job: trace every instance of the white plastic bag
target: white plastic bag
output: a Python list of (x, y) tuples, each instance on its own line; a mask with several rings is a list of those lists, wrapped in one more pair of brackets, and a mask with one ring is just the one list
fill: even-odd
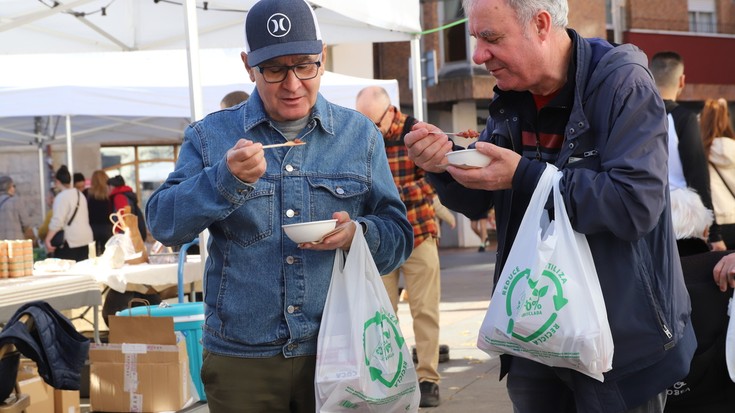
[[(612, 369), (613, 343), (599, 281), (586, 237), (572, 229), (559, 188), (559, 180), (562, 174), (552, 165), (548, 165), (540, 180), (522, 220), (519, 230), (497, 284), (489, 307), (479, 333), (478, 347), (490, 354), (509, 354), (526, 358), (546, 365), (573, 369), (601, 381), (605, 380), (602, 373)], [(553, 188), (555, 220), (549, 221), (548, 212), (543, 209)]]
[(355, 223), (357, 227), (346, 261), (342, 250), (337, 249), (333, 271), (318, 338), (316, 373), (315, 378), (316, 410), (323, 413), (344, 412), (358, 413), (365, 412), (395, 413), (414, 412), (418, 410), (420, 395), (416, 373), (411, 356), (400, 329), (399, 323), (359, 225)]
[(729, 374), (732, 381), (735, 382), (735, 289), (733, 292), (733, 296), (730, 300), (728, 306), (729, 321), (726, 336), (726, 345), (725, 349), (726, 353), (726, 362)]

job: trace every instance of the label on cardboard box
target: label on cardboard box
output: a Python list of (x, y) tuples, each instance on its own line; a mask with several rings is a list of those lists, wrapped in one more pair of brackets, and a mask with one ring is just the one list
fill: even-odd
[(145, 344), (127, 343), (123, 343), (122, 346), (122, 352), (125, 354), (143, 354), (147, 352), (147, 347), (149, 347)]

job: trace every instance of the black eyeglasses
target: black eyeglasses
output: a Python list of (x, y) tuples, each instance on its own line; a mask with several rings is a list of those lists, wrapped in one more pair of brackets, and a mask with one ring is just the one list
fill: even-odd
[(259, 71), (263, 76), (264, 80), (268, 83), (279, 83), (285, 80), (289, 71), (293, 71), (296, 77), (300, 80), (309, 80), (315, 78), (318, 73), (322, 62), (316, 61), (318, 62), (306, 62), (293, 65), (257, 67)]
[(390, 103), (382, 115), (379, 119), (379, 120), (375, 122), (376, 127), (380, 127), (380, 125), (391, 108), (392, 106)]

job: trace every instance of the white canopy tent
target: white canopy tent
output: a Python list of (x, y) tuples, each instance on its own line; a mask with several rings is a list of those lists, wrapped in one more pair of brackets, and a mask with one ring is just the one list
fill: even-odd
[[(88, 141), (125, 143), (146, 142), (179, 143), (183, 135), (183, 130), (190, 121), (188, 78), (185, 50), (163, 50), (157, 51), (57, 54), (0, 55), (0, 63), (4, 76), (0, 77), (0, 145), (35, 143), (41, 145), (67, 142), (63, 129), (54, 131), (44, 130), (38, 133), (35, 118), (49, 116), (71, 116), (74, 142)], [(242, 90), (251, 93), (255, 86), (248, 78), (237, 49), (200, 50), (202, 58), (202, 90), (204, 112), (209, 113), (219, 109), (219, 103), (224, 95), (234, 90)], [(322, 79), (321, 93), (331, 102), (353, 108), (357, 91), (368, 85), (380, 85), (387, 89), (394, 104), (399, 104), (397, 80), (366, 79), (326, 72)], [(48, 71), (49, 62), (53, 62), (54, 70)]]
[[(143, 0), (0, 0), (0, 54), (12, 53), (87, 52), (173, 49), (186, 49), (186, 23), (183, 12), (186, 0), (163, 1)], [(308, 0), (315, 10), (323, 37), (328, 44), (367, 42), (411, 41), (420, 30), (419, 0), (371, 0), (367, 2), (340, 0)], [(196, 0), (196, 18), (198, 25), (198, 40), (201, 48), (241, 48), (244, 44), (244, 20), (246, 13), (257, 0), (209, 0), (205, 11), (203, 1)], [(100, 12), (105, 7), (105, 16)], [(49, 7), (58, 2), (56, 7)]]
[[(193, 119), (201, 118), (200, 74), (199, 67), (206, 63), (199, 56), (199, 49), (226, 48), (242, 48), (244, 44), (243, 23), (247, 10), (258, 0), (176, 0), (170, 1), (140, 0), (0, 0), (0, 54), (55, 53), (174, 49), (186, 49), (188, 53), (191, 111)], [(414, 84), (421, 84), (419, 36), (420, 28), (420, 0), (372, 0), (368, 2), (337, 0), (308, 0), (315, 10), (323, 37), (327, 44), (403, 41), (411, 41), (412, 45)], [(421, 88), (414, 88), (414, 115), (422, 119)]]

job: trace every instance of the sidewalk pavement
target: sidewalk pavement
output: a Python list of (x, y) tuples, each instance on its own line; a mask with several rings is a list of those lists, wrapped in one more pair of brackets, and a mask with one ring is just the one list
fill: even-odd
[[(491, 295), (495, 256), (495, 248), (490, 247), (486, 252), (478, 252), (476, 248), (440, 248), (442, 287), (440, 309), (440, 343), (450, 346), (450, 361), (439, 364), (441, 405), (435, 408), (422, 408), (421, 411), (429, 413), (473, 413), (477, 412), (512, 413), (513, 409), (506, 390), (506, 381), (498, 381), (500, 364), (498, 357), (491, 357), (476, 347), (477, 335), (487, 309)], [(410, 312), (407, 302), (399, 302), (398, 314), (402, 332), (409, 346), (414, 346), (414, 337)]]

